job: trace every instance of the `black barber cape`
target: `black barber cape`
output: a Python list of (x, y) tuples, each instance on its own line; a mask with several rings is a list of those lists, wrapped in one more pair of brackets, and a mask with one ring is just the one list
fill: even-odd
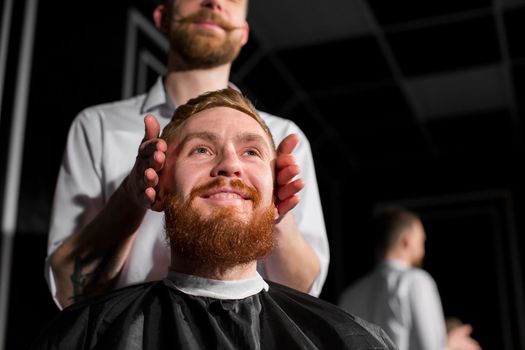
[(397, 348), (380, 328), (354, 316), (325, 301), (275, 283), (265, 282), (259, 277), (266, 287), (247, 297), (232, 300), (186, 294), (169, 278), (159, 281), (126, 287), (88, 301), (75, 304), (63, 310), (35, 341), (31, 349), (110, 349), (114, 350), (199, 349), (390, 349)]

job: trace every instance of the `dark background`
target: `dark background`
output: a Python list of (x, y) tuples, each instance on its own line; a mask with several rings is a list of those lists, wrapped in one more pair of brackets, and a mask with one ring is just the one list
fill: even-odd
[[(428, 234), (426, 268), (437, 281), (446, 316), (455, 316), (475, 327), (473, 335), (485, 349), (525, 350), (525, 307), (523, 283), (524, 213), (524, 131), (525, 45), (523, 41), (525, 22), (525, 0), (431, 0), (425, 1), (333, 0), (250, 1), (251, 38), (233, 67), (232, 80), (263, 110), (294, 120), (309, 138), (315, 161), (331, 252), (330, 269), (321, 298), (335, 303), (345, 286), (373, 268), (372, 243), (368, 229), (373, 212), (389, 204), (404, 205), (420, 214)], [(43, 271), (52, 196), (69, 125), (80, 109), (144, 91), (163, 67), (165, 42), (149, 32), (151, 5), (146, 0), (72, 3), (27, 1), (14, 1), (9, 23), (7, 61), (3, 84), (0, 123), (0, 194), (6, 196), (8, 162), (16, 107), (15, 100), (21, 66), (24, 21), (28, 5), (36, 8), (36, 18), (28, 97), (16, 225), (11, 260), (5, 349), (23, 349), (57, 311), (44, 282)], [(2, 0), (0, 7), (5, 12), (7, 0)], [(0, 205), (5, 217), (6, 201)], [(128, 63), (131, 75), (124, 74)]]

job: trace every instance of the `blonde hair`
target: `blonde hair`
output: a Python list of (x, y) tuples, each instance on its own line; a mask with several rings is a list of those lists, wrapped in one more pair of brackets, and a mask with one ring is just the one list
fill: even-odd
[(251, 102), (237, 90), (229, 88), (207, 92), (191, 99), (186, 103), (177, 108), (171, 120), (163, 130), (161, 136), (168, 144), (173, 140), (177, 133), (178, 128), (188, 119), (192, 116), (202, 111), (217, 107), (226, 107), (238, 110), (251, 117), (258, 122), (268, 136), (271, 146), (275, 152), (276, 147), (271, 132), (266, 124), (259, 115), (257, 111)]

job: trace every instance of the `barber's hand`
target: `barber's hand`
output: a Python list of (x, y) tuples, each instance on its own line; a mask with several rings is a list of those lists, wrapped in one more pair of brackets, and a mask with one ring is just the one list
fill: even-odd
[(159, 138), (160, 132), (160, 125), (157, 120), (153, 115), (146, 115), (144, 119), (145, 129), (145, 135), (139, 148), (135, 163), (130, 173), (123, 183), (124, 189), (129, 197), (138, 205), (146, 208), (150, 208), (154, 202), (157, 194), (155, 189), (159, 180), (158, 172), (162, 169), (166, 158), (167, 145), (165, 141)]
[(470, 335), (472, 332), (472, 326), (468, 324), (464, 324), (449, 331), (447, 339), (447, 349), (454, 350), (481, 350), (481, 348), (477, 341), (470, 337)]
[(280, 144), (278, 147), (275, 165), (276, 173), (276, 205), (278, 212), (278, 221), (288, 212), (296, 206), (299, 202), (299, 198), (297, 194), (304, 186), (304, 181), (301, 179), (294, 180), (292, 179), (300, 173), (300, 169), (296, 162), (295, 158), (292, 153), (299, 141), (299, 137), (295, 134), (290, 134)]

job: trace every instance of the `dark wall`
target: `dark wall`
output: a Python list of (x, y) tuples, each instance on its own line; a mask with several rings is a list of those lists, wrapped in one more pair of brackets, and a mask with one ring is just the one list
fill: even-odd
[[(57, 314), (58, 310), (50, 296), (44, 277), (44, 261), (47, 249), (47, 233), (55, 184), (69, 126), (76, 114), (87, 106), (111, 101), (121, 98), (126, 23), (128, 2), (125, 7), (119, 2), (92, 2), (74, 5), (61, 2), (40, 2), (38, 7), (26, 125), (19, 199), (17, 227), (13, 248), (7, 330), (5, 349), (24, 349), (39, 331)], [(22, 32), (25, 7), (23, 1), (14, 1), (12, 24), (1, 125), (2, 145), (0, 153), (4, 165), (7, 161), (7, 153), (12, 121), (11, 116), (20, 60), (19, 48), (22, 40)], [(141, 9), (147, 6), (137, 1), (136, 8)], [(0, 179), (5, 186), (5, 174), (3, 170)]]

